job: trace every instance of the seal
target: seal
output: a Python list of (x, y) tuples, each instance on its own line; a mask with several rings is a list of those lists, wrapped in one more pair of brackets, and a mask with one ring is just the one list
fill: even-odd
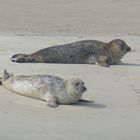
[(71, 79), (65, 80), (59, 77), (50, 75), (33, 75), (27, 76), (29, 75), (24, 75), (14, 76), (14, 74), (13, 73), (9, 73), (5, 70), (1, 82), (2, 80), (2, 85), (9, 90), (21, 95), (30, 97), (42, 100), (47, 101), (49, 107), (57, 107), (59, 103), (60, 104), (71, 104), (75, 103), (79, 101), (83, 101), (88, 102), (87, 100), (81, 99), (81, 98), (83, 94), (87, 89), (84, 83), (81, 79), (77, 78), (73, 78)]
[(115, 39), (107, 43), (99, 41), (93, 40), (84, 40), (72, 43), (61, 45), (51, 47), (40, 50), (32, 54), (26, 55), (28, 54), (17, 54), (12, 56), (11, 61), (21, 63), (68, 63), (87, 64), (98, 64), (102, 66), (108, 67), (109, 65), (118, 63), (125, 54), (131, 50), (131, 49), (123, 40), (119, 39)]

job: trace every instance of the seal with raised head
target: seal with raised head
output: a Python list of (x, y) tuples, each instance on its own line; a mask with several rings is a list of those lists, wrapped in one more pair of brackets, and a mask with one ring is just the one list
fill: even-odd
[(15, 75), (11, 73), (7, 73), (5, 69), (4, 74), (2, 80), (2, 85), (6, 88), (18, 94), (34, 98), (42, 100), (47, 101), (49, 107), (57, 107), (59, 103), (60, 104), (71, 104), (75, 103), (79, 101), (88, 102), (88, 100), (81, 99), (83, 93), (87, 90), (85, 85), (83, 81), (82, 80), (78, 78), (74, 78), (66, 80), (63, 79), (59, 77), (48, 75), (32, 75), (28, 76), (24, 75), (18, 76), (13, 76)]
[(17, 54), (13, 56), (12, 55), (11, 61), (15, 62), (24, 63), (66, 63), (93, 64), (98, 64), (102, 66), (106, 66), (107, 67), (112, 64), (117, 64), (115, 63), (120, 62), (121, 58), (128, 52), (132, 49), (122, 40), (120, 39), (116, 39), (107, 43), (99, 41), (93, 40), (85, 40), (67, 44), (55, 46), (43, 49), (36, 52), (32, 54), (27, 55), (25, 54)]

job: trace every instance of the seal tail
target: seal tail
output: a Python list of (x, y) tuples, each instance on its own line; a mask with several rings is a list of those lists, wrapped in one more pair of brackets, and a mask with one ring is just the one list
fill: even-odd
[(31, 61), (29, 56), (31, 55), (23, 54), (16, 54), (14, 55), (9, 59), (13, 62), (23, 63), (30, 62)]

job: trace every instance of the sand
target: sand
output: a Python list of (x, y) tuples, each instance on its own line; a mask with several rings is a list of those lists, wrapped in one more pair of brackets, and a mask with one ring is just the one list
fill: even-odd
[[(45, 102), (21, 96), (13, 93), (1, 86), (0, 89), (0, 139), (5, 140), (45, 140), (43, 139), (52, 140), (108, 140), (140, 140), (140, 124), (139, 126), (140, 119), (140, 46), (140, 30), (139, 25), (140, 21), (139, 14), (140, 2), (137, 0), (124, 0), (120, 1), (110, 0), (101, 1), (81, 0), (61, 0), (58, 2), (55, 0), (28, 0), (28, 2), (24, 0), (0, 0), (0, 56), (0, 76), (2, 76), (4, 68), (6, 68), (8, 72), (13, 72), (17, 75), (26, 74), (49, 74), (59, 76), (65, 79), (75, 77), (83, 79), (88, 89), (83, 97), (95, 101), (92, 103), (79, 103), (75, 105), (61, 105), (56, 109), (47, 107)], [(12, 55), (16, 53), (31, 53), (39, 49), (51, 46), (75, 41), (85, 39), (94, 39), (104, 41), (109, 41), (115, 38), (120, 38), (126, 41), (128, 45), (132, 47), (132, 51), (125, 56), (120, 64), (111, 66), (110, 68), (105, 68), (97, 65), (69, 64), (22, 64), (14, 63), (9, 60)]]
[[(61, 139), (67, 139), (74, 140), (79, 139), (83, 140), (90, 139), (109, 140), (116, 139), (125, 139), (129, 140), (133, 139), (138, 140), (140, 136), (139, 132), (140, 128), (139, 122), (140, 118), (140, 89), (139, 85), (140, 77), (140, 58), (139, 60), (140, 49), (138, 46), (140, 42), (140, 37), (122, 37), (134, 50), (125, 56), (121, 64), (112, 66), (108, 68), (101, 67), (97, 65), (53, 64), (23, 64), (13, 63), (8, 60), (12, 54), (23, 52), (26, 53), (30, 53), (36, 50), (56, 44), (65, 43), (71, 41), (79, 40), (79, 38), (73, 37), (0, 37), (0, 60), (2, 60), (0, 64), (0, 74), (1, 76), (5, 67), (9, 72), (13, 72), (18, 75), (21, 74), (40, 74), (40, 73), (56, 75), (65, 78), (79, 77), (84, 80), (88, 89), (84, 96), (85, 97), (96, 102), (88, 104), (86, 103), (82, 103), (74, 105), (61, 105), (56, 109), (48, 108), (44, 102), (14, 94), (2, 87), (0, 87), (0, 100), (1, 98), (0, 107), (0, 139), (19, 139), (54, 139), (52, 140)], [(113, 38), (95, 37), (93, 38), (108, 42)]]
[(139, 29), (140, 21), (139, 17), (140, 13), (140, 4), (139, 0), (58, 0), (27, 0), (29, 1), (23, 0), (0, 0), (0, 30), (2, 34), (6, 34), (25, 35), (44, 35), (53, 36), (68, 35), (66, 36), (72, 35), (81, 36), (86, 35), (84, 36), (95, 35), (93, 36), (102, 35), (116, 35), (120, 36), (120, 34), (125, 35), (140, 35), (140, 27)]

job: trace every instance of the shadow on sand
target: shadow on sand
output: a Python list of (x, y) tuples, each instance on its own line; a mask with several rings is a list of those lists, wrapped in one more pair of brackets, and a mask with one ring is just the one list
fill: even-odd
[(129, 66), (140, 67), (140, 64), (128, 63), (117, 63), (119, 64), (115, 65), (112, 66), (117, 66), (117, 65), (121, 66)]

